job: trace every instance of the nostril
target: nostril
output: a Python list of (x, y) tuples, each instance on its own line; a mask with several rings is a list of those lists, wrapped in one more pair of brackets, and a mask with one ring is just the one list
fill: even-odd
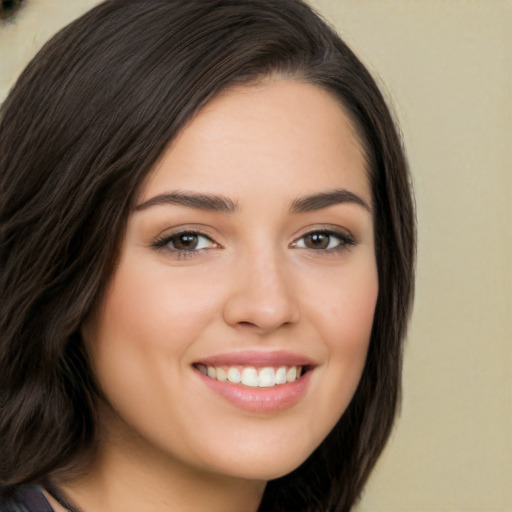
[(24, 0), (1, 0), (0, 5), (0, 19), (4, 20), (10, 18), (15, 15), (24, 2)]

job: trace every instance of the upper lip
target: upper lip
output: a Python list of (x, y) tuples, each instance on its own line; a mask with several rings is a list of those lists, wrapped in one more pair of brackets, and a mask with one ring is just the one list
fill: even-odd
[(313, 360), (306, 356), (285, 350), (264, 351), (258, 350), (247, 350), (220, 354), (209, 356), (196, 362), (195, 364), (202, 364), (208, 366), (257, 366), (261, 367), (298, 366), (315, 366), (317, 365)]

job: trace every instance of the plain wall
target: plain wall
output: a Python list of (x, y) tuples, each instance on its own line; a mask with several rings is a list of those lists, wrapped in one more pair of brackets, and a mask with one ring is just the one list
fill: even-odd
[[(371, 69), (387, 95), (401, 125), (410, 160), (416, 192), (419, 236), (417, 296), (405, 357), (403, 408), (395, 432), (369, 483), (357, 512), (485, 512), (512, 511), (512, 185), (511, 181), (512, 145), (512, 2), (505, 0), (311, 0)], [(95, 0), (27, 0), (16, 21), (0, 25), (0, 102), (27, 61), (54, 31), (99, 1)]]

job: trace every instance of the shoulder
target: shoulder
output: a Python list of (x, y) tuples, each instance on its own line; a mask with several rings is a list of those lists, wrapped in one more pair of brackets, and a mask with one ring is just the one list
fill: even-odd
[(20, 486), (7, 496), (4, 497), (0, 496), (0, 512), (54, 512), (52, 508), (40, 490), (37, 486)]

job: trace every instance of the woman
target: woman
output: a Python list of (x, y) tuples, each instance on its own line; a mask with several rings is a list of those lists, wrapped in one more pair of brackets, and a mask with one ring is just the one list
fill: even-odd
[(108, 0), (57, 34), (28, 66), (3, 105), (0, 130), (1, 320), (0, 384), (1, 510), (109, 511), (124, 510), (315, 511), (348, 510), (354, 505), (389, 435), (399, 400), (402, 346), (412, 299), (414, 256), (414, 217), (407, 167), (400, 140), (382, 96), (365, 68), (333, 31), (306, 4), (296, 0)]

